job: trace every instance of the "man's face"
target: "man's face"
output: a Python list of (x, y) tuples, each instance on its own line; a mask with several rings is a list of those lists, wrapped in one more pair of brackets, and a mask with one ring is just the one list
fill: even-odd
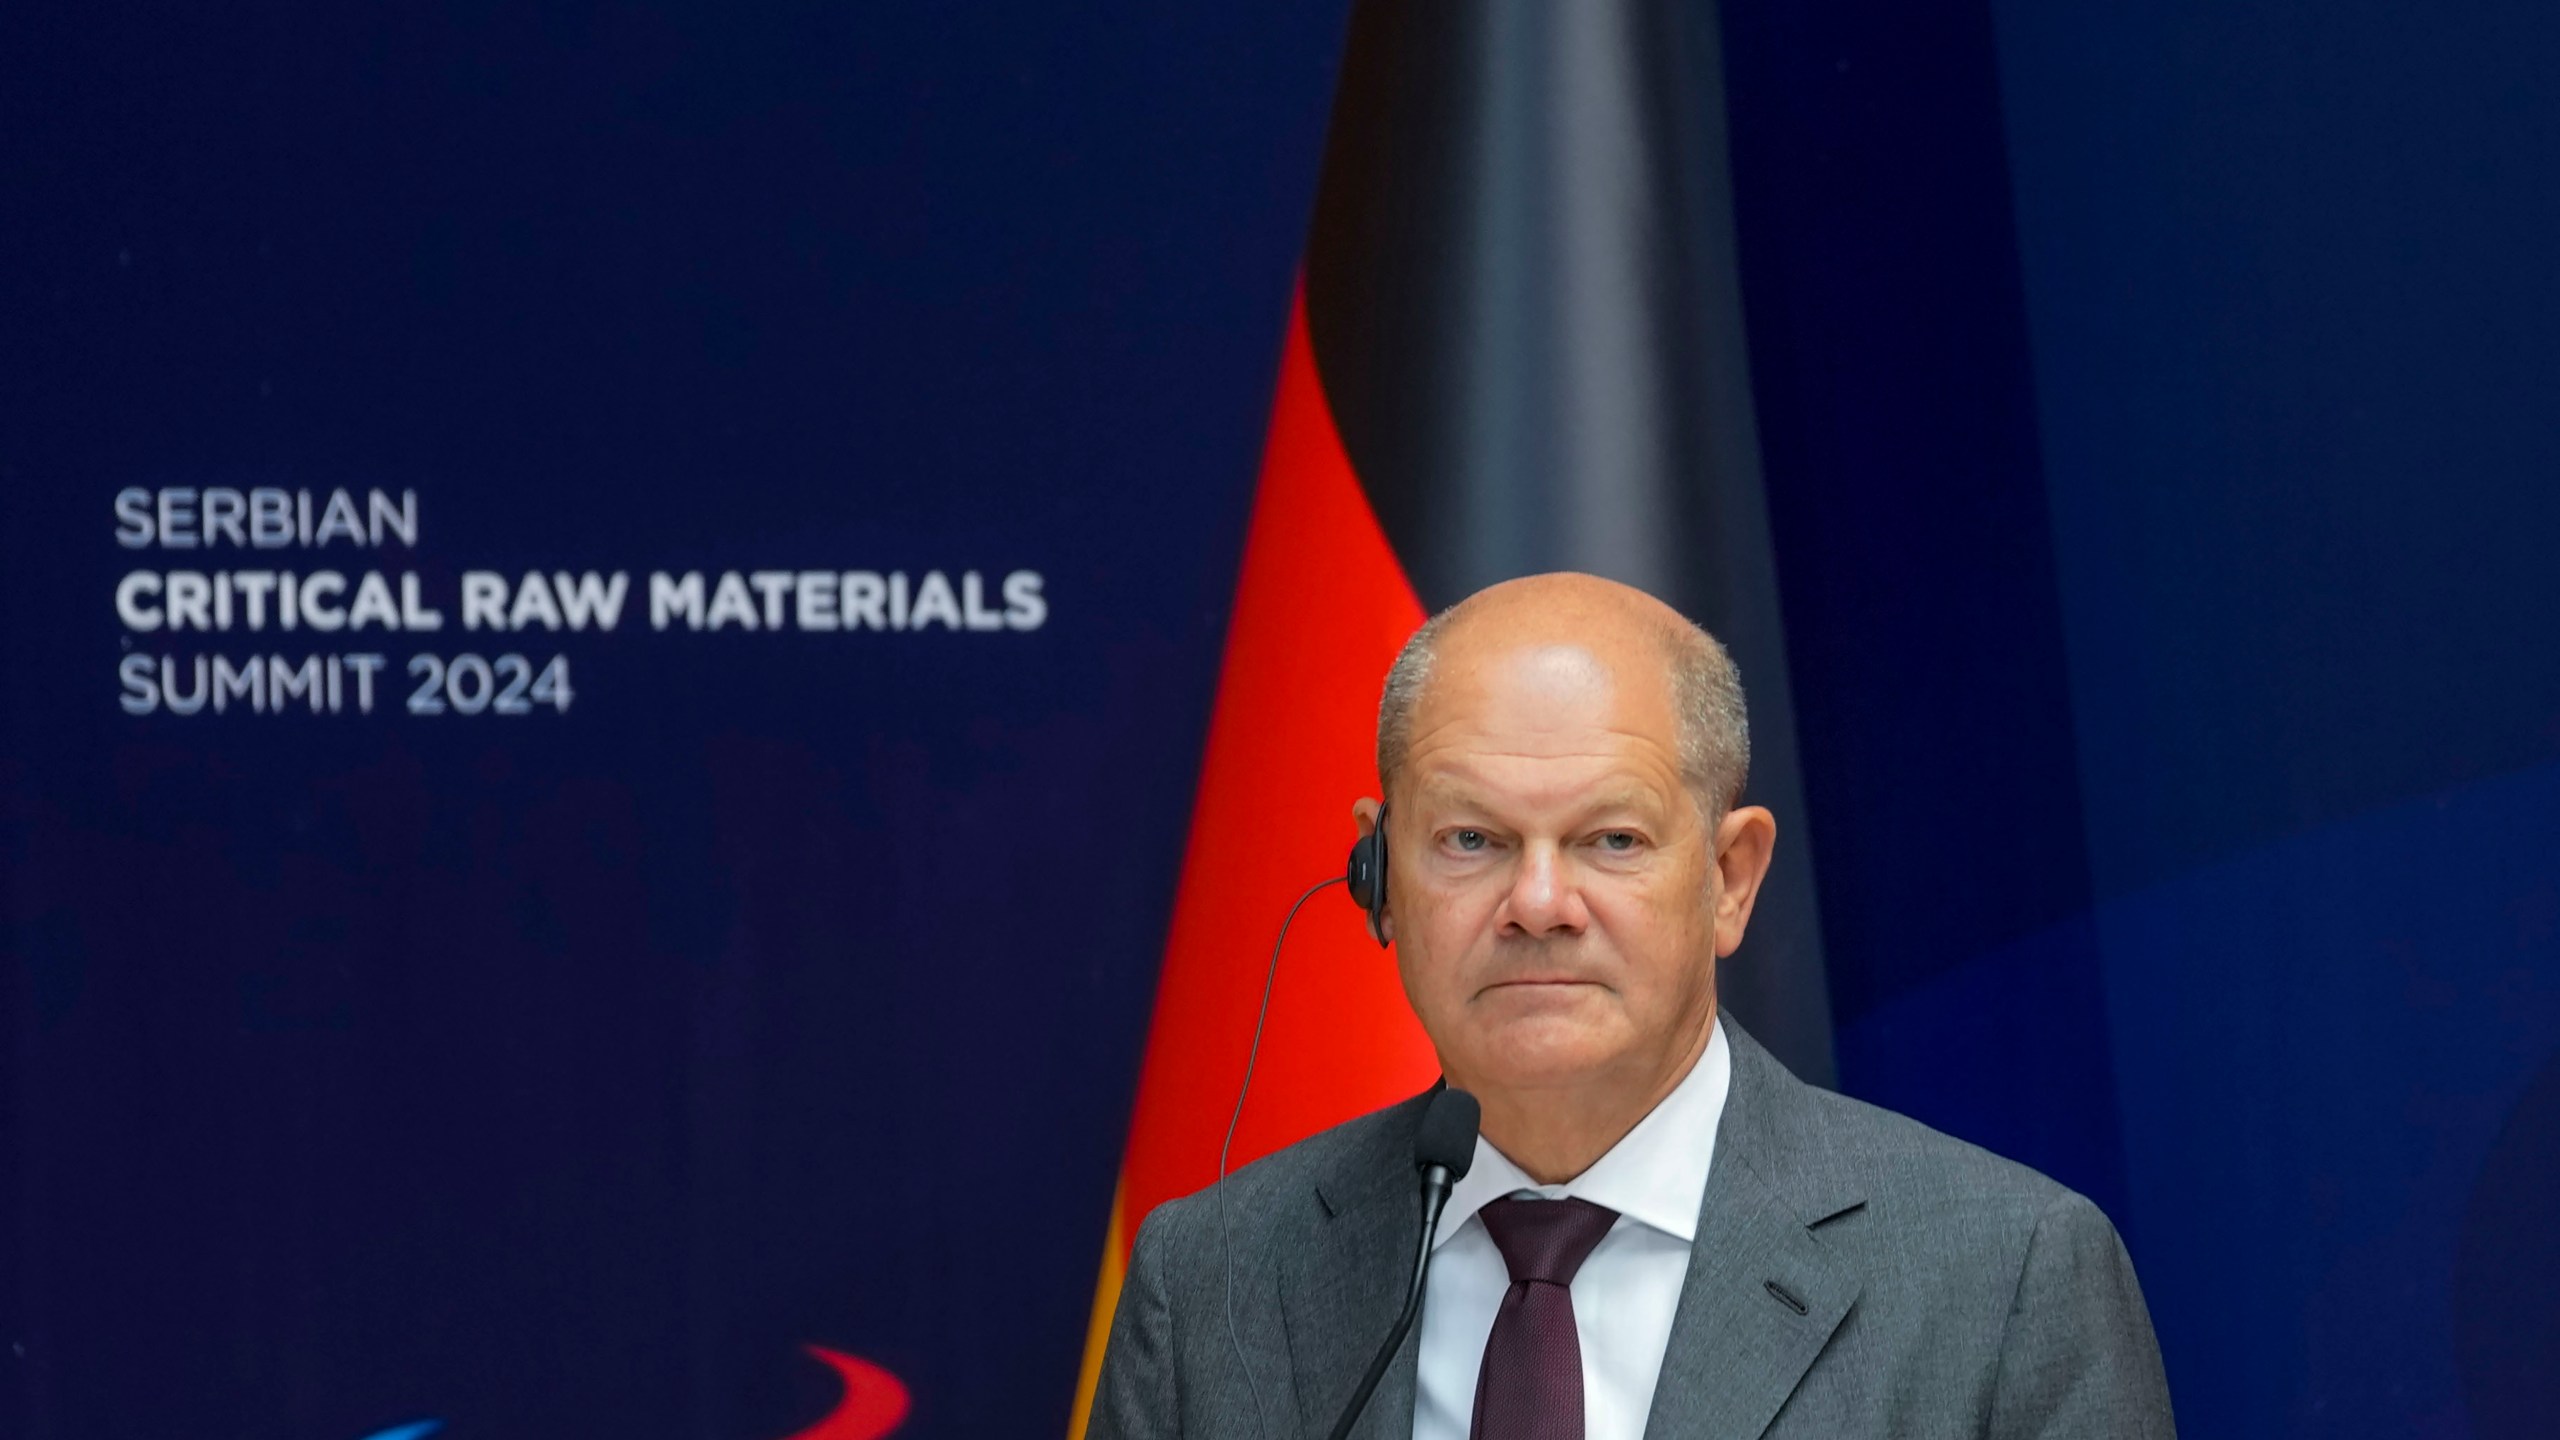
[(1675, 713), (1660, 663), (1606, 663), (1581, 646), (1546, 645), (1469, 655), (1438, 667), (1413, 716), (1410, 744), (1390, 810), (1390, 913), (1404, 986), (1454, 1085), (1516, 1092), (1618, 1079), (1641, 1084), (1693, 1057), (1712, 1014), (1720, 912), (1724, 888), (1714, 839), (1681, 779)]

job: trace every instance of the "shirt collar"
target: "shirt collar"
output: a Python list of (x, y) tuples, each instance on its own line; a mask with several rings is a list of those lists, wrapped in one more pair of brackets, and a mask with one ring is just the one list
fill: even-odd
[(1524, 1191), (1549, 1198), (1579, 1197), (1687, 1242), (1693, 1242), (1705, 1185), (1731, 1080), (1731, 1053), (1719, 1018), (1713, 1025), (1706, 1049), (1671, 1093), (1581, 1175), (1559, 1185), (1540, 1185), (1480, 1135), (1469, 1173), (1455, 1185), (1434, 1239), (1434, 1248), (1446, 1243), (1486, 1202)]

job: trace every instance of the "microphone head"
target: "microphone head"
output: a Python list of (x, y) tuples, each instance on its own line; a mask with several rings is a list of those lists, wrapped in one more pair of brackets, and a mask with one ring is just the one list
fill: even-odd
[(1480, 1104), (1470, 1092), (1446, 1087), (1433, 1095), (1426, 1107), (1416, 1135), (1415, 1156), (1418, 1170), (1437, 1165), (1446, 1169), (1452, 1180), (1463, 1178), (1471, 1166), (1480, 1124)]

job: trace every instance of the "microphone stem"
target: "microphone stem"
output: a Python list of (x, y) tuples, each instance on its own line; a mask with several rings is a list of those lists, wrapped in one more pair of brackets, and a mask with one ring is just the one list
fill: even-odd
[(1420, 1310), (1437, 1224), (1455, 1183), (1448, 1167), (1432, 1165), (1424, 1169), (1422, 1193), (1422, 1224), (1411, 1286), (1399, 1317), (1361, 1379), (1341, 1417), (1330, 1432), (1329, 1440), (1346, 1440), (1401, 1346)]

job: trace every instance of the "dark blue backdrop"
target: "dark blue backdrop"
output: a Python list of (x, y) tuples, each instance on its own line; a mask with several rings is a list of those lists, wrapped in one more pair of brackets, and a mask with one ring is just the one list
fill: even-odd
[(2201, 1436), (2548, 1436), (2560, 1406), (2560, 796), (2560, 608), (2553, 604), (2560, 320), (2560, 98), (2540, 77), (2560, 22), (2545, 6), (2251, 3), (2236, 5), (1729, 5), (1743, 262), (1845, 1087), (2042, 1165), (2103, 1200), (2126, 1231), (2152, 1302), (2185, 1432)]
[[(958, 7), (18, 7), (0, 18), (0, 903), (10, 1014), (0, 1295), (18, 1428), (32, 1437), (229, 1432), (336, 1440), (431, 1417), (455, 1435), (783, 1436), (833, 1397), (810, 1341), (873, 1357), (913, 1386), (916, 1435), (1055, 1434), (1070, 1393), (1338, 44), (1339, 6)], [(2045, 1167), (2106, 1203), (2135, 1248), (2190, 1435), (2526, 1437), (2560, 1413), (2560, 1241), (2560, 675), (2550, 401), (2560, 390), (2560, 100), (2541, 77), (2560, 16), (2528, 5), (2049, 6), (1733, 0), (1724, 7), (1743, 279), (1845, 1087)], [(110, 599), (127, 569), (414, 568), (446, 600), (461, 570), (1037, 569), (1050, 618), (1029, 633), (514, 635), (502, 648), (571, 657), (578, 698), (566, 716), (125, 716), (115, 701), (125, 652), (502, 649), (484, 636), (130, 636)], [(109, 501), (123, 487), (415, 488), (416, 552), (120, 551)]]
[[(1323, 118), (1339, 16), (1216, 6), (270, 6), (251, 9), (13, 6), (0, 45), (6, 187), (6, 759), (0, 777), (11, 987), (11, 1433), (353, 1436), (427, 1417), (459, 1435), (779, 1436), (825, 1410), (835, 1382), (797, 1347), (817, 1341), (884, 1362), (915, 1390), (914, 1434), (1055, 1434), (1069, 1404)], [(428, 637), (134, 637), (144, 651), (417, 649), (569, 654), (577, 697), (567, 716), (124, 717), (113, 584), (128, 567), (415, 564), (445, 601), (447, 630)], [(1051, 610), (1040, 631), (989, 635), (650, 634), (475, 639), (456, 630), (460, 570), (1037, 569)], [(413, 486), (424, 536), (405, 553), (121, 552), (111, 538), (120, 487)]]

